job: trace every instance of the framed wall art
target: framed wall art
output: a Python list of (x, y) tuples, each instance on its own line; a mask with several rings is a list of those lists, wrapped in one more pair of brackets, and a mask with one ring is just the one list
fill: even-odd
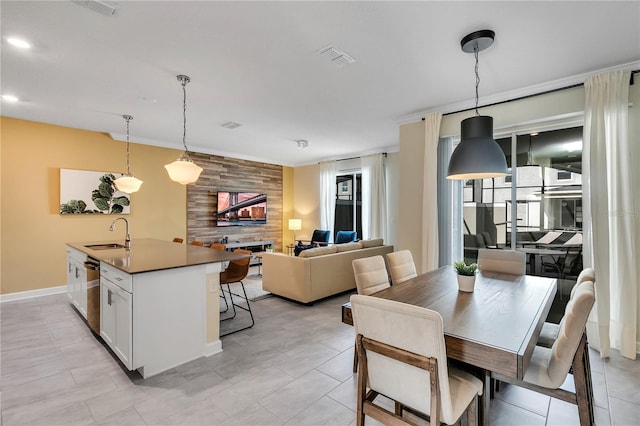
[(130, 214), (130, 199), (128, 194), (118, 191), (114, 183), (115, 179), (120, 176), (120, 173), (66, 169), (60, 169), (60, 214)]

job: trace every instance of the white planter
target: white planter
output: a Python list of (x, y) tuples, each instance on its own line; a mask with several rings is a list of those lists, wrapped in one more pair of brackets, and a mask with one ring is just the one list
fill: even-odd
[(458, 284), (459, 286), (459, 290), (465, 292), (473, 292), (474, 290), (475, 280), (476, 276), (475, 275), (469, 276), (461, 275), (457, 275)]

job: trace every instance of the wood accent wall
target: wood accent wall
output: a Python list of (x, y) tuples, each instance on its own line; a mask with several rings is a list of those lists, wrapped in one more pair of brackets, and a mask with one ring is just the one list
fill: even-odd
[[(196, 183), (187, 186), (187, 242), (195, 240), (207, 243), (216, 242), (227, 235), (229, 242), (241, 241), (273, 240), (275, 251), (282, 251), (283, 195), (283, 166), (199, 153), (190, 153), (194, 162), (204, 169)], [(267, 225), (216, 227), (217, 191), (255, 192), (267, 194)]]

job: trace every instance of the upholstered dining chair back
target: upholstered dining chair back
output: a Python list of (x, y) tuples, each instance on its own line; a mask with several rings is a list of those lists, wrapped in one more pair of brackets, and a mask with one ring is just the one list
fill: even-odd
[(386, 288), (390, 287), (388, 275), (385, 263), (383, 258), (380, 254), (372, 257), (356, 259), (352, 260), (352, 265), (357, 288), (358, 294), (369, 295)]
[(204, 243), (200, 241), (194, 241), (196, 240), (192, 241), (191, 240), (190, 244), (196, 246), (204, 246)]
[[(543, 325), (536, 344), (550, 349), (558, 338), (560, 331), (560, 324), (545, 322)], [(579, 275), (576, 283), (571, 290), (569, 301), (573, 299), (578, 288), (585, 282), (592, 282), (595, 286), (595, 271), (591, 268), (585, 268)]]
[(401, 251), (391, 252), (386, 255), (389, 268), (389, 272), (391, 276), (391, 280), (393, 284), (398, 284), (408, 280), (417, 276), (416, 268), (410, 250), (403, 250)]
[(247, 255), (248, 257), (230, 261), (226, 269), (220, 273), (220, 283), (229, 283), (238, 282), (244, 280), (248, 274), (252, 252), (248, 250), (238, 249), (234, 249), (234, 253)]
[(183, 239), (178, 237), (174, 237), (172, 241), (173, 242), (178, 243), (182, 243), (183, 241)]
[[(398, 403), (412, 408), (432, 417), (431, 424), (437, 424), (441, 421), (447, 424), (454, 424), (482, 391), (482, 382), (471, 374), (448, 369), (442, 318), (438, 312), (421, 307), (375, 297), (359, 295), (354, 295), (350, 298), (361, 363), (358, 381), (358, 410), (364, 405), (374, 405), (366, 403), (366, 386), (375, 393), (382, 394)], [(378, 345), (381, 350), (367, 349), (366, 344)]]
[(556, 389), (560, 387), (568, 374), (586, 326), (587, 319), (595, 301), (594, 283), (590, 281), (584, 281), (577, 286), (573, 296), (567, 304), (564, 315), (560, 322), (558, 337), (551, 348), (535, 347), (529, 366), (525, 372), (524, 381), (543, 387), (551, 389)]
[(212, 243), (210, 247), (212, 249), (214, 249), (222, 251), (226, 251), (226, 245), (224, 244), (216, 243)]
[(487, 271), (512, 274), (515, 275), (526, 275), (526, 257), (525, 253), (511, 250), (491, 249), (478, 249), (478, 266), (481, 271)]

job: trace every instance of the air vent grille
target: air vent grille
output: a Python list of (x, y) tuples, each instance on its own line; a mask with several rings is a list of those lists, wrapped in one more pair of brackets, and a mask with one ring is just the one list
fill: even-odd
[(341, 68), (346, 65), (354, 63), (355, 59), (341, 50), (333, 46), (327, 46), (319, 51), (319, 55), (325, 57), (331, 61), (335, 65), (339, 68)]
[(103, 0), (71, 0), (75, 3), (86, 7), (94, 11), (107, 16), (112, 16), (118, 13), (118, 5), (116, 2)]
[(235, 122), (230, 121), (222, 124), (221, 127), (223, 127), (229, 129), (235, 129), (243, 125), (240, 124)]

